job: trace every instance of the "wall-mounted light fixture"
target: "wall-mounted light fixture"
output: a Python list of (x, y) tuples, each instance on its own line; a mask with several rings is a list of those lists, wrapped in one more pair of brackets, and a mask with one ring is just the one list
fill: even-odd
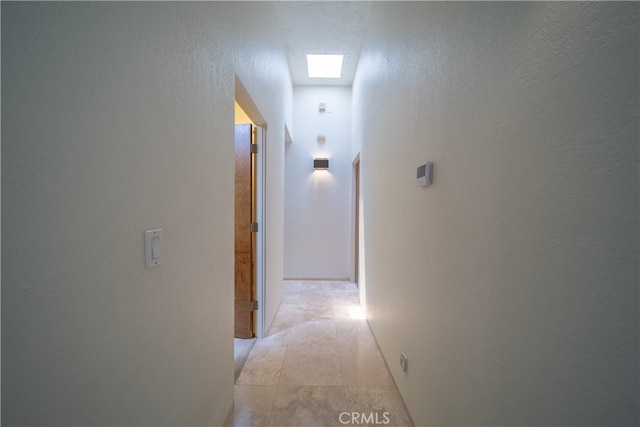
[(329, 159), (325, 158), (315, 158), (314, 161), (314, 170), (328, 170), (329, 166)]

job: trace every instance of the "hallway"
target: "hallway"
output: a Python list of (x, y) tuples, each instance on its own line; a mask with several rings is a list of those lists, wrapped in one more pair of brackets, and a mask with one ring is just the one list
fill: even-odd
[[(1, 2), (1, 10), (2, 280), (1, 424), (8, 426), (206, 426), (239, 425), (386, 425), (442, 426), (640, 426), (640, 80), (640, 2), (227, 1), (179, 2)], [(251, 301), (260, 338), (234, 381), (235, 166), (234, 131), (236, 101), (258, 128), (255, 214), (242, 228), (256, 230), (255, 289)], [(322, 52), (343, 57), (342, 78), (309, 77), (308, 57)], [(417, 178), (432, 164), (431, 185)], [(408, 357), (408, 372), (399, 365), (402, 353)]]
[(412, 424), (359, 305), (357, 288), (353, 283), (318, 281), (309, 282), (285, 281), (283, 287), (283, 300), (268, 337), (257, 340), (235, 385), (233, 417), (225, 425), (232, 426), (337, 426), (350, 424), (408, 426)]

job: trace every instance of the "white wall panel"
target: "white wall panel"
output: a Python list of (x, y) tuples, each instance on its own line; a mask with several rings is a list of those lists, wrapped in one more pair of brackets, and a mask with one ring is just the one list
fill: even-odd
[[(2, 3), (2, 389), (3, 425), (220, 425), (233, 399), (233, 119), (235, 74), (240, 77), (269, 122), (272, 141), (268, 155), (273, 164), (267, 185), (272, 187), (269, 217), (273, 225), (270, 279), (277, 298), (282, 274), (282, 233), (284, 123), (290, 114), (291, 86), (272, 5), (236, 3)], [(143, 231), (154, 228), (164, 229), (165, 262), (151, 269), (144, 268)]]
[[(348, 279), (351, 275), (351, 203), (350, 199), (352, 166), (350, 154), (351, 118), (351, 87), (296, 86), (294, 90), (293, 103), (294, 108), (293, 119), (294, 142), (287, 144), (286, 154), (285, 201), (285, 278), (330, 279)], [(329, 171), (313, 171), (313, 161), (314, 157), (329, 158)], [(323, 113), (318, 111), (320, 102), (326, 104), (327, 110)], [(324, 136), (324, 141), (318, 136)]]
[[(407, 3), (374, 3), (372, 22), (354, 84), (354, 154), (361, 146), (367, 279), (366, 296), (368, 318), (416, 425), (634, 425), (638, 423), (638, 193), (638, 4), (626, 3)], [(434, 185), (424, 188), (415, 186), (416, 167), (424, 161), (434, 161)], [(401, 350), (409, 357), (409, 371), (405, 376), (398, 362)]]

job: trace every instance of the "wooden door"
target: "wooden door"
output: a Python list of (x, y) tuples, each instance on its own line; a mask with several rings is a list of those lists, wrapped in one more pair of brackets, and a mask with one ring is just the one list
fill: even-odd
[(254, 337), (253, 324), (253, 316), (251, 304), (253, 297), (253, 259), (254, 247), (251, 227), (253, 208), (253, 178), (251, 149), (252, 135), (252, 124), (236, 125), (235, 130), (235, 322), (235, 338), (250, 338)]

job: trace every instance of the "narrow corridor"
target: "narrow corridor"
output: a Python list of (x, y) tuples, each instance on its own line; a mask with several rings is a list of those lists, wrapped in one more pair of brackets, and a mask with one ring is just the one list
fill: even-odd
[(407, 426), (413, 425), (359, 305), (357, 288), (353, 283), (320, 281), (306, 282), (286, 281), (283, 286), (283, 300), (268, 337), (257, 340), (236, 382), (234, 394), (234, 411), (226, 425), (231, 426), (306, 426), (378, 425)]

